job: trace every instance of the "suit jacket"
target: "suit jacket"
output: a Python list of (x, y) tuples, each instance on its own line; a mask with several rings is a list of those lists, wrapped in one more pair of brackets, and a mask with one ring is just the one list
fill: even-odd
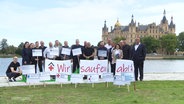
[(145, 45), (140, 43), (136, 51), (135, 49), (135, 45), (133, 45), (131, 52), (131, 59), (135, 62), (143, 62), (145, 60), (146, 54), (146, 50)]

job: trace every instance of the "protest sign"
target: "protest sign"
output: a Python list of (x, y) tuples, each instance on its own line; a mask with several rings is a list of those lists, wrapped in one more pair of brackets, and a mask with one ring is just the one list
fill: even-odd
[(68, 75), (67, 74), (57, 73), (56, 76), (56, 82), (60, 82), (63, 83), (68, 82)]
[(24, 75), (28, 74), (35, 73), (35, 65), (22, 65), (21, 68), (23, 76)]
[(115, 73), (116, 75), (120, 75), (124, 72), (134, 72), (134, 65), (132, 60), (125, 60), (117, 59), (116, 62), (116, 69)]
[(89, 83), (94, 83), (99, 81), (99, 75), (97, 74), (91, 74), (87, 75), (88, 84)]
[(83, 83), (84, 82), (83, 79), (84, 75), (78, 74), (71, 74), (71, 83)]
[(42, 56), (42, 49), (32, 49), (32, 56)]
[(103, 73), (102, 77), (103, 81), (108, 82), (113, 82), (114, 80), (114, 78), (113, 73)]
[(114, 76), (114, 80), (113, 84), (116, 85), (123, 85), (127, 84), (124, 80), (121, 75), (116, 75)]
[(61, 73), (70, 75), (71, 73), (71, 64), (70, 60), (65, 60), (61, 61), (55, 60), (45, 60), (45, 72), (50, 72), (50, 75), (56, 75), (56, 73)]
[(123, 80), (127, 82), (131, 82), (135, 81), (135, 74), (132, 72), (123, 72), (122, 74)]
[(27, 74), (26, 82), (29, 83), (39, 83), (40, 81), (39, 76), (41, 75), (37, 74)]
[(70, 55), (71, 51), (71, 49), (69, 48), (62, 48), (61, 54), (68, 55)]
[(59, 48), (52, 48), (50, 51), (50, 55), (59, 56)]
[(107, 51), (105, 50), (98, 50), (98, 56), (105, 57), (107, 57)]
[(86, 75), (91, 74), (97, 74), (102, 75), (103, 73), (107, 73), (107, 67), (108, 63), (107, 60), (80, 60), (80, 74)]
[(40, 72), (40, 81), (43, 81), (50, 80), (50, 73), (48, 72)]
[(79, 55), (82, 54), (81, 48), (75, 48), (77, 49), (72, 49), (72, 52), (73, 56)]

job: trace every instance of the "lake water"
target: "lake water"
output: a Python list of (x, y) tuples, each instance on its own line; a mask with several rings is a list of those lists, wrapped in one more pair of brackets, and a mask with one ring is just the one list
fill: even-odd
[[(184, 72), (184, 60), (146, 60), (144, 64), (144, 73), (167, 73), (180, 72)], [(5, 76), (5, 73), (7, 68), (9, 64), (12, 60), (12, 58), (0, 58), (0, 76)], [(19, 58), (18, 60), (20, 63), (21, 65), (21, 60), (23, 59)]]

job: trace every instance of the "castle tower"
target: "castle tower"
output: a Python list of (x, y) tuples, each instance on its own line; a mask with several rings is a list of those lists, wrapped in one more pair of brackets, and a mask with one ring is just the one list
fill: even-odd
[(166, 18), (166, 11), (164, 9), (163, 15), (163, 19), (161, 21), (160, 26), (163, 30), (164, 34), (166, 31), (167, 33), (169, 29), (168, 28), (168, 20)]
[(130, 23), (129, 24), (129, 32), (131, 33), (135, 33), (136, 31), (136, 23), (134, 21), (134, 17), (132, 13), (132, 18)]
[(121, 25), (118, 18), (117, 21), (114, 26), (114, 36), (113, 34), (112, 38), (118, 37), (121, 37)]
[(171, 17), (171, 21), (169, 25), (169, 32), (175, 34), (175, 24), (173, 22), (173, 17)]
[(104, 27), (102, 27), (102, 40), (107, 41), (108, 37), (109, 39), (108, 34), (108, 29), (106, 25), (106, 19), (104, 22)]

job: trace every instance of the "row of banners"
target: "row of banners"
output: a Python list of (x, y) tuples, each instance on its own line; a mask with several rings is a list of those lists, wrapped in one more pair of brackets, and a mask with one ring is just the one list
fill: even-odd
[[(85, 75), (92, 74), (97, 74), (102, 75), (104, 73), (108, 73), (108, 65), (109, 65), (107, 60), (80, 60), (80, 67), (79, 74)], [(45, 72), (49, 72), (51, 76), (52, 75), (56, 75), (57, 73), (61, 73), (71, 75), (72, 73), (72, 65), (70, 60), (65, 60), (61, 61), (55, 60), (45, 60)], [(129, 72), (133, 73), (134, 72), (134, 68), (133, 61), (129, 60), (125, 60), (117, 59), (116, 64), (115, 74), (118, 75), (120, 75), (125, 72)], [(23, 71), (23, 74), (26, 74), (35, 73), (35, 70), (32, 70), (35, 68), (34, 65), (24, 65), (20, 67)]]
[(116, 62), (116, 69), (115, 73), (116, 75), (114, 77), (112, 73), (108, 72), (108, 61), (106, 60), (80, 60), (80, 67), (79, 74), (72, 74), (72, 65), (70, 60), (65, 60), (61, 61), (55, 60), (45, 60), (45, 72), (35, 74), (35, 69), (34, 65), (25, 65), (21, 66), (23, 73), (27, 75), (27, 82), (29, 83), (33, 83), (42, 81), (46, 80), (50, 80), (50, 75), (55, 75), (56, 77), (56, 82), (69, 82), (68, 78), (69, 74), (71, 76), (70, 80), (71, 78), (70, 82), (75, 83), (80, 83), (84, 82), (83, 79), (84, 75), (87, 75), (88, 79), (87, 77), (88, 82), (90, 82), (94, 83), (99, 81), (99, 75), (101, 75), (104, 82), (112, 82), (117, 83), (117, 85), (121, 84), (120, 85), (134, 81), (134, 68), (133, 61), (129, 60), (119, 60), (119, 58)]

